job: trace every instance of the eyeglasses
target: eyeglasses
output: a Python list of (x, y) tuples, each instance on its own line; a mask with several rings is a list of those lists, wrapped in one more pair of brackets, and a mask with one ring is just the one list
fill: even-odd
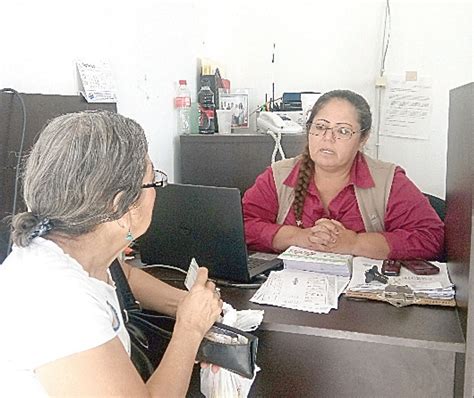
[(308, 133), (315, 136), (324, 136), (329, 129), (332, 133), (335, 139), (346, 140), (350, 139), (354, 134), (363, 132), (367, 129), (363, 129), (358, 131), (353, 131), (350, 127), (343, 125), (337, 125), (333, 127), (330, 127), (329, 124), (323, 121), (317, 121), (310, 125)]
[(167, 174), (160, 170), (154, 170), (154, 181), (150, 183), (144, 184), (143, 183), (142, 188), (148, 188), (165, 187), (168, 183), (168, 178)]

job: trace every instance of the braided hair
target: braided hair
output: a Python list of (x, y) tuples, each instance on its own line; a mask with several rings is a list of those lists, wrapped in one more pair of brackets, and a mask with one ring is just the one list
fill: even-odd
[(294, 212), (297, 226), (302, 227), (302, 214), (306, 195), (310, 180), (314, 174), (314, 163), (310, 156), (309, 152), (309, 148), (308, 143), (303, 152), (300, 164), (300, 167), (297, 182), (295, 189), (295, 197), (292, 205)]
[[(324, 106), (333, 99), (339, 99), (344, 100), (353, 105), (357, 112), (359, 125), (361, 126), (361, 137), (364, 138), (369, 134), (372, 122), (372, 117), (369, 105), (365, 99), (360, 95), (349, 90), (333, 90), (324, 94), (316, 101), (306, 125), (308, 132), (315, 117)], [(315, 168), (314, 162), (311, 158), (309, 150), (309, 144), (308, 141), (302, 155), (297, 182), (295, 188), (295, 196), (292, 207), (295, 215), (296, 225), (303, 228), (302, 217), (303, 209), (309, 183), (313, 177)]]

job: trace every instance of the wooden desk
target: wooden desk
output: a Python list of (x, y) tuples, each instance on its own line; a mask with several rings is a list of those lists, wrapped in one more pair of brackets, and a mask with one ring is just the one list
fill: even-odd
[[(254, 289), (221, 288), (222, 298), (237, 309), (265, 309), (264, 320), (257, 333), (260, 338), (257, 362), (261, 368), (251, 391), (250, 397), (443, 397), (462, 396), (464, 369), (465, 344), (456, 308), (417, 306), (397, 308), (386, 303), (376, 302), (356, 301), (341, 297), (339, 303), (339, 309), (323, 315), (250, 303), (249, 298), (255, 293)], [(150, 269), (153, 275), (169, 275), (169, 271)]]

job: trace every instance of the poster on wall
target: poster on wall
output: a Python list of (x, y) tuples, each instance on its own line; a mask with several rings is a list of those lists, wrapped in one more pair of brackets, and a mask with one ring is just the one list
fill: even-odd
[(432, 108), (432, 86), (431, 79), (425, 78), (417, 78), (416, 73), (410, 76), (407, 71), (407, 76), (396, 76), (388, 77), (381, 109), (381, 122), (380, 135), (418, 139), (428, 139), (431, 124)]
[(76, 64), (80, 81), (79, 93), (83, 95), (87, 102), (92, 103), (116, 103), (117, 101), (115, 85), (110, 64), (106, 62), (86, 62), (82, 60), (78, 60)]

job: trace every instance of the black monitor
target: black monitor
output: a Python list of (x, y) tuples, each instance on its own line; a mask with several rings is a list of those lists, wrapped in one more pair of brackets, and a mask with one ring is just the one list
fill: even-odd
[[(12, 215), (17, 162), (23, 127), (23, 113), (20, 100), (17, 95), (7, 92), (1, 92), (0, 97), (0, 152), (0, 263), (2, 263), (7, 254), (9, 237), (9, 225), (3, 218)], [(83, 97), (78, 95), (70, 95), (66, 96), (58, 95), (28, 94), (20, 93), (25, 106), (26, 119), (23, 155), (27, 153), (35, 141), (38, 133), (45, 124), (51, 119), (62, 114), (90, 109), (100, 109), (116, 111), (116, 103), (110, 103), (99, 104), (93, 103), (87, 103)], [(21, 182), (18, 186), (16, 212), (24, 211), (25, 207), (22, 199)]]

